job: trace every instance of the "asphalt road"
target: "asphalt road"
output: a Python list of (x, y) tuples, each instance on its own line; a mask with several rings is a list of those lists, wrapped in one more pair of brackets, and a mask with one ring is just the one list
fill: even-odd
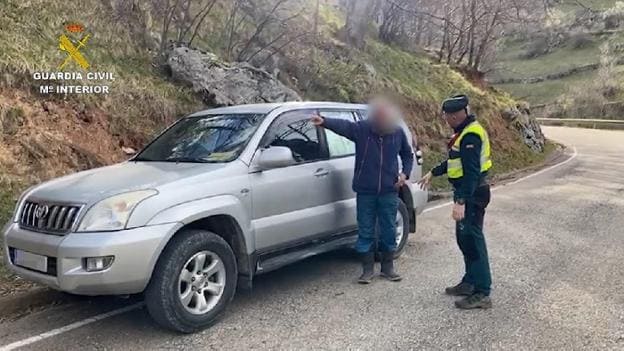
[[(58, 329), (131, 303), (113, 299), (96, 299), (52, 308), (0, 324), (0, 346), (26, 339), (23, 349), (54, 350), (92, 349), (143, 350), (167, 349), (194, 350), (244, 350), (251, 349), (292, 350), (315, 349), (350, 350), (467, 349), (471, 350), (600, 349), (624, 350), (624, 171), (624, 132), (545, 127), (546, 135), (577, 150), (577, 156), (565, 164), (530, 178), (497, 189), (487, 213), (485, 225), (493, 273), (493, 309), (485, 311), (461, 311), (453, 308), (453, 298), (441, 294), (445, 286), (456, 283), (461, 274), (462, 261), (455, 243), (449, 206), (435, 208), (419, 217), (418, 228), (398, 266), (405, 279), (398, 284), (377, 279), (369, 286), (356, 285), (355, 279), (359, 272), (357, 262), (338, 253), (316, 257), (263, 276), (257, 280), (253, 292), (238, 295), (220, 322), (212, 328), (193, 335), (180, 335), (161, 330), (151, 322), (145, 310), (140, 308), (67, 331)], [(29, 338), (50, 331), (56, 335), (37, 342)]]

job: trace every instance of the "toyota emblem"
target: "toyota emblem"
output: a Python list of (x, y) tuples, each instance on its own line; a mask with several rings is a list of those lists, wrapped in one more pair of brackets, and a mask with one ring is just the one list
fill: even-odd
[(37, 205), (35, 209), (35, 217), (38, 219), (43, 219), (48, 215), (49, 209), (47, 205)]

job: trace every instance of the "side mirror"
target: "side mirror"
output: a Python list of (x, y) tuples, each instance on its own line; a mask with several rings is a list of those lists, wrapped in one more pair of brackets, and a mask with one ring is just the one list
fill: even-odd
[(295, 164), (296, 162), (292, 154), (292, 152), (288, 147), (280, 146), (272, 146), (261, 150), (257, 160), (257, 164), (260, 169), (264, 170), (288, 166)]

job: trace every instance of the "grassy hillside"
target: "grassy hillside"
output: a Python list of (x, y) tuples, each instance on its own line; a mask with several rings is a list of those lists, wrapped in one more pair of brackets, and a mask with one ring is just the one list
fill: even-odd
[[(0, 220), (5, 223), (12, 211), (18, 194), (30, 185), (67, 173), (121, 161), (126, 157), (121, 150), (122, 145), (139, 148), (155, 133), (182, 115), (204, 107), (200, 100), (188, 89), (169, 80), (164, 70), (154, 63), (154, 52), (144, 46), (131, 30), (131, 24), (112, 13), (98, 0), (69, 1), (21, 0), (5, 0), (0, 5), (0, 33), (0, 126)], [(473, 109), (490, 132), (494, 149), (495, 172), (506, 172), (540, 161), (545, 155), (533, 153), (523, 144), (515, 130), (500, 116), (503, 110), (517, 104), (507, 93), (477, 87), (449, 66), (432, 63), (426, 56), (407, 52), (369, 39), (365, 48), (361, 50), (350, 48), (338, 40), (338, 30), (343, 24), (343, 17), (333, 6), (322, 6), (318, 47), (312, 54), (307, 42), (294, 44), (286, 50), (282, 78), (306, 99), (362, 102), (375, 92), (391, 92), (400, 97), (407, 108), (409, 126), (415, 130), (426, 156), (426, 169), (443, 157), (445, 144), (449, 131), (439, 116), (439, 103), (450, 94), (465, 93), (471, 97)], [(91, 71), (115, 72), (115, 80), (110, 82), (111, 93), (106, 95), (41, 96), (31, 75), (37, 71), (55, 71), (64, 56), (58, 49), (58, 38), (66, 21), (79, 21), (93, 36), (83, 51), (92, 65)], [(221, 55), (222, 39), (216, 29), (224, 16), (218, 7), (207, 21), (207, 31), (195, 42), (199, 48)], [(298, 24), (312, 29), (312, 20), (308, 14)], [(446, 185), (441, 179), (436, 185), (441, 188)], [(7, 293), (0, 283), (0, 295)], [(299, 1), (306, 6), (313, 6), (305, 1)], [(156, 29), (160, 24), (156, 20), (153, 25)], [(0, 281), (3, 274), (0, 266)]]
[[(624, 42), (624, 22), (614, 28), (605, 28), (604, 11), (616, 6), (616, 0), (591, 0), (579, 2), (593, 11), (592, 16), (582, 7), (571, 2), (566, 2), (555, 7), (552, 15), (546, 20), (557, 23), (548, 25), (547, 23), (530, 34), (513, 33), (501, 41), (494, 70), (488, 77), (491, 81), (497, 82), (496, 86), (534, 105), (555, 104), (560, 99), (577, 95), (579, 89), (583, 90), (595, 85), (596, 81), (602, 79), (598, 68), (569, 73), (583, 67), (599, 65), (603, 56), (601, 49), (608, 45), (613, 59), (619, 59)], [(624, 62), (617, 62), (609, 73), (612, 78), (620, 83), (624, 80)], [(546, 49), (544, 37), (550, 34), (552, 41), (553, 32), (557, 32), (556, 42)], [(621, 91), (614, 95), (606, 97), (605, 102), (624, 100), (624, 95)], [(529, 81), (533, 78), (551, 76), (551, 78), (539, 81)]]

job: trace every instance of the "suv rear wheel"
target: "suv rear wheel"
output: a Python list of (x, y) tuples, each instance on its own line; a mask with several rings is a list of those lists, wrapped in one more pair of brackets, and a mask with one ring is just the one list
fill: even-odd
[(209, 326), (215, 321), (233, 297), (236, 288), (237, 276), (237, 269), (235, 256), (231, 248), (225, 240), (212, 232), (199, 230), (185, 230), (176, 235), (166, 247), (159, 259), (150, 282), (145, 292), (146, 305), (150, 314), (158, 324), (166, 328), (187, 333), (193, 332)]
[(394, 254), (394, 259), (399, 258), (406, 246), (408, 241), (409, 232), (410, 224), (409, 215), (407, 207), (403, 201), (399, 199), (399, 203), (396, 220), (396, 250)]

